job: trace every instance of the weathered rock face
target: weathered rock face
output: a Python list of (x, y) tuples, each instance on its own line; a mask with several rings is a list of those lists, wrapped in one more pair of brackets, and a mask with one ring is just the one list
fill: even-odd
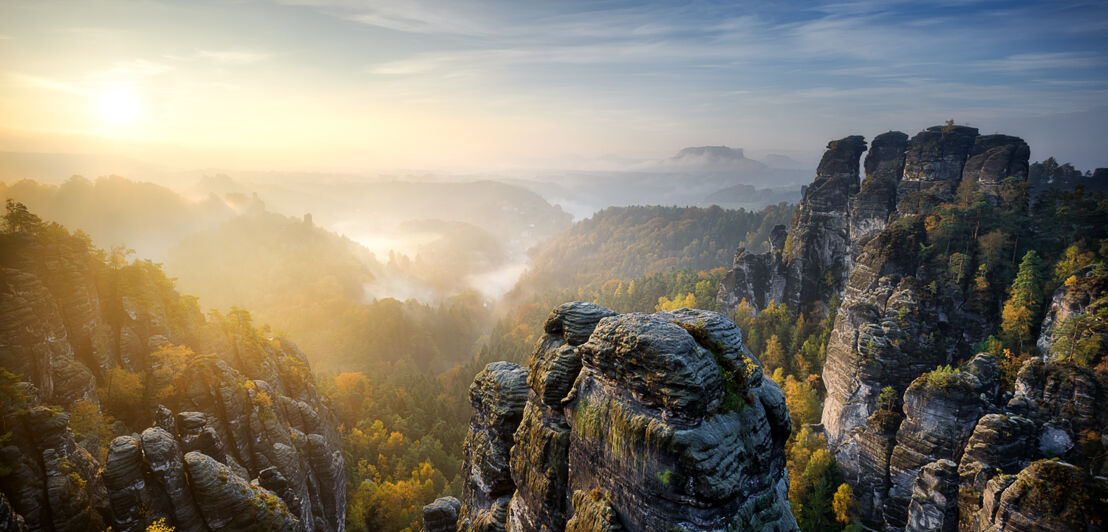
[[(488, 426), (489, 405), (516, 405), (520, 397), (527, 397), (511, 451), (510, 470), (515, 492), (508, 505), (507, 530), (651, 530), (678, 527), (685, 530), (744, 529), (793, 530), (797, 527), (788, 505), (784, 445), (791, 431), (783, 394), (762, 372), (742, 343), (741, 331), (728, 319), (719, 313), (684, 309), (672, 312), (620, 315), (596, 305), (572, 302), (553, 310), (526, 372), (509, 364), (491, 365), (474, 380), (475, 415), (471, 431)], [(493, 486), (513, 487), (502, 480), (501, 447), (476, 438), (467, 440), (466, 457), (469, 474), (458, 525), (458, 530), (497, 529), (504, 498)], [(424, 508), (433, 516), (443, 515), (439, 504)], [(528, 385), (521, 394), (516, 383), (524, 377)], [(491, 465), (484, 469), (471, 466), (482, 461)], [(501, 430), (488, 431), (503, 442)], [(493, 411), (516, 411), (505, 406)]]
[(964, 166), (974, 146), (978, 133), (978, 129), (964, 126), (949, 125), (931, 127), (912, 138), (907, 151), (903, 175), (898, 188), (898, 209), (902, 214), (921, 213), (939, 201), (952, 198), (962, 176)]
[[(859, 158), (867, 146), (862, 136), (850, 136), (830, 143), (817, 170), (817, 177), (807, 189), (791, 225), (784, 252), (789, 274), (787, 285), (793, 287), (787, 294), (786, 302), (793, 309), (805, 309), (817, 301), (826, 300), (829, 295), (840, 290), (849, 270), (850, 245), (849, 234), (849, 209), (851, 197), (859, 191)], [(831, 276), (832, 287), (823, 286), (825, 273)]]
[[(785, 294), (788, 269), (782, 257), (783, 242), (772, 246), (770, 252), (758, 254), (748, 253), (744, 247), (737, 251), (732, 267), (726, 274), (720, 285), (717, 299), (728, 308), (734, 308), (744, 300), (756, 310), (764, 310), (771, 301), (781, 302), (786, 300)], [(785, 232), (784, 226), (776, 226), (774, 231)]]
[(108, 502), (96, 460), (83, 448), (75, 443), (69, 424), (69, 413), (44, 406), (31, 406), (38, 400), (28, 396), (24, 402), (4, 405), (4, 426), (11, 431), (11, 438), (0, 452), (0, 465), (12, 472), (0, 478), (0, 486), (15, 513), (11, 521), (22, 520), (28, 530), (91, 531), (104, 529), (104, 523), (96, 509), (106, 508)]
[[(883, 507), (884, 521), (889, 528), (899, 528), (908, 523), (908, 505), (912, 501), (914, 489), (919, 482), (931, 483), (918, 480), (922, 467), (937, 460), (949, 461), (948, 473), (929, 472), (932, 477), (943, 479), (944, 489), (956, 491), (958, 486), (956, 466), (978, 420), (992, 402), (990, 397), (994, 397), (998, 372), (990, 355), (978, 355), (974, 363), (968, 363), (958, 372), (933, 372), (917, 378), (904, 394), (904, 407), (905, 417), (897, 433), (897, 444), (889, 459), (890, 494)], [(937, 521), (953, 527), (957, 520), (956, 497), (943, 495), (941, 499), (942, 512), (947, 515)], [(927, 517), (924, 522), (937, 522), (933, 510), (924, 510)]]
[(956, 531), (958, 483), (956, 464), (950, 460), (942, 459), (928, 464), (921, 468), (913, 485), (911, 499), (908, 510), (908, 522), (905, 528), (906, 532), (951, 532)]
[(522, 421), (514, 436), (516, 442), (511, 451), (511, 474), (517, 488), (512, 498), (510, 516), (511, 530), (560, 530), (565, 527), (568, 514), (568, 456), (570, 433), (561, 402), (570, 392), (582, 367), (579, 347), (586, 342), (600, 320), (617, 313), (598, 305), (578, 302), (560, 305), (553, 310), (544, 325), (544, 335), (537, 343), (529, 362), (528, 383), (530, 390)]
[(916, 224), (896, 224), (872, 239), (858, 258), (842, 298), (828, 345), (823, 377), (827, 391), (822, 418), (829, 443), (835, 449), (846, 440), (848, 433), (863, 425), (874, 411), (876, 400), (882, 388), (890, 385), (899, 393), (920, 374), (946, 361), (946, 355), (936, 348), (931, 326), (940, 323), (931, 294), (924, 290), (909, 273), (916, 271), (918, 246), (923, 238), (923, 228)]
[(43, 400), (53, 403), (69, 404), (78, 399), (95, 398), (95, 379), (87, 367), (78, 361), (67, 337), (67, 330), (57, 303), (46, 286), (36, 276), (13, 269), (0, 268), (0, 365), (16, 374), (26, 376), (40, 390)]
[(527, 398), (527, 370), (515, 364), (495, 361), (478, 374), (470, 388), (470, 401), (475, 410), (465, 442), (463, 470), (466, 476), (463, 486), (462, 503), (459, 513), (459, 528), (463, 530), (482, 531), (505, 530), (508, 508), (515, 487), (509, 467), (510, 455), (514, 434), (520, 423)]
[(1038, 451), (1042, 457), (1059, 457), (1075, 463), (1086, 463), (1097, 454), (1101, 443), (1087, 437), (1091, 433), (1101, 433), (1108, 424), (1108, 411), (1103, 407), (1108, 399), (1108, 393), (1091, 371), (1068, 364), (1032, 359), (1025, 363), (1018, 374), (1015, 385), (1015, 396), (1007, 407), (1035, 421), (1039, 429), (1036, 442)]
[(986, 532), (1012, 531), (1017, 532), (1045, 531), (1054, 532), (1082, 530), (1102, 530), (1106, 523), (1106, 513), (1102, 505), (1104, 497), (1108, 495), (1108, 481), (1103, 477), (1092, 477), (1082, 469), (1061, 461), (1041, 460), (1033, 463), (1015, 475), (1000, 475), (990, 480), (984, 494), (984, 503), (971, 530)]
[(903, 173), (908, 136), (902, 132), (890, 131), (874, 138), (864, 162), (865, 178), (858, 193), (853, 198), (849, 212), (850, 238), (857, 254), (868, 240), (885, 228), (890, 214), (895, 212), (897, 197), (897, 186)]
[(423, 513), (423, 528), (424, 532), (455, 532), (457, 524), (459, 512), (461, 507), (461, 502), (457, 499), (453, 497), (444, 497), (435, 500), (432, 504), (424, 506)]
[(788, 506), (783, 447), (791, 429), (781, 390), (765, 377), (741, 342), (741, 333), (731, 321), (716, 312), (683, 310), (671, 313), (631, 314), (604, 318), (580, 350), (583, 368), (572, 393), (565, 403), (570, 430), (569, 489), (575, 491), (605, 490), (623, 526), (637, 530), (665, 529), (676, 524), (690, 531), (733, 527), (740, 529), (791, 530), (796, 526)]
[(981, 417), (964, 449), (958, 471), (960, 488), (958, 496), (959, 530), (971, 530), (983, 503), (982, 498), (991, 479), (1000, 474), (1015, 474), (1028, 465), (1030, 460), (1037, 455), (1037, 426), (1025, 417), (1000, 414), (990, 414)]
[(572, 501), (573, 507), (573, 518), (567, 523), (566, 532), (615, 532), (624, 530), (617, 514), (608, 500), (609, 494), (597, 490), (588, 493), (581, 491), (574, 492)]
[(999, 194), (1001, 182), (1010, 176), (1020, 181), (1026, 181), (1028, 174), (1030, 149), (1026, 142), (1017, 137), (996, 134), (977, 137), (963, 170), (962, 179), (967, 179), (976, 184), (976, 188), (985, 193), (987, 197), (996, 198)]
[(284, 502), (271, 492), (254, 483), (249, 483), (237, 475), (228, 467), (201, 453), (191, 451), (183, 457), (194, 496), (208, 526), (211, 530), (283, 530), (296, 531), (304, 529), (303, 524), (289, 512)]
[[(744, 299), (757, 310), (764, 309), (771, 299), (795, 309), (807, 309), (818, 302), (825, 304), (828, 296), (839, 290), (849, 268), (850, 246), (848, 213), (851, 199), (859, 190), (859, 158), (867, 146), (862, 136), (850, 136), (829, 143), (817, 170), (817, 177), (807, 188), (788, 231), (788, 235), (782, 247), (760, 255), (750, 255), (741, 250), (737, 253), (733, 267), (720, 287), (718, 298), (727, 308), (732, 308)], [(824, 275), (830, 275), (832, 286), (825, 286)]]
[(1048, 310), (1042, 323), (1040, 336), (1036, 342), (1040, 352), (1056, 358), (1073, 356), (1080, 346), (1074, 342), (1069, 342), (1066, 350), (1054, 349), (1056, 331), (1069, 325), (1071, 331), (1074, 323), (1067, 324), (1067, 320), (1078, 320), (1085, 316), (1088, 322), (1108, 302), (1108, 275), (1098, 275), (1093, 266), (1088, 266), (1070, 274), (1070, 278), (1056, 289), (1050, 301)]
[[(17, 519), (33, 530), (139, 530), (161, 517), (180, 532), (209, 530), (211, 516), (230, 508), (230, 528), (251, 529), (251, 521), (278, 529), (337, 531), (345, 529), (345, 478), (336, 421), (317, 393), (304, 354), (285, 339), (264, 339), (249, 325), (206, 320), (194, 302), (175, 293), (170, 280), (149, 262), (112, 268), (96, 257), (84, 239), (59, 234), (0, 234), (0, 366), (29, 381), (15, 386), (27, 397), (0, 403), (5, 427), (12, 429), (12, 437), (0, 451), (0, 464), (13, 472), (0, 478), (0, 489)], [(83, 446), (96, 450), (96, 441), (75, 442), (67, 413), (35, 404), (59, 404), (68, 408), (80, 399), (97, 409), (97, 385), (104, 386), (113, 367), (144, 375), (146, 405), (135, 405), (135, 411), (149, 410), (155, 427), (144, 430), (117, 422), (116, 434), (131, 434), (111, 441), (103, 468)], [(184, 456), (196, 454), (197, 464), (213, 462), (217, 483), (243, 486), (254, 494), (233, 501), (217, 490), (204, 495)], [(259, 492), (249, 481), (253, 479), (279, 493)], [(206, 355), (185, 355), (178, 345)]]

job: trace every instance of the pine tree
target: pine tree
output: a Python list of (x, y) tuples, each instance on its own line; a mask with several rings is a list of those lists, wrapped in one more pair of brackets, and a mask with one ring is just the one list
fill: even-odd
[(1035, 251), (1031, 250), (1025, 254), (1019, 266), (1017, 275), (1009, 290), (1009, 297), (1003, 308), (1001, 329), (1010, 346), (1015, 347), (1018, 352), (1024, 352), (1024, 348), (1031, 339), (1035, 316), (1041, 303), (1040, 299), (1041, 281), (1039, 277), (1039, 257)]

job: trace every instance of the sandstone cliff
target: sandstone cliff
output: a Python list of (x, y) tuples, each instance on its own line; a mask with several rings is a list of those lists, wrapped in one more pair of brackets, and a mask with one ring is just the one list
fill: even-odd
[[(1014, 394), (1001, 395), (998, 361), (973, 349), (1000, 328), (999, 301), (970, 286), (961, 262), (935, 264), (933, 245), (948, 232), (975, 244), (982, 225), (945, 226), (940, 203), (962, 201), (1025, 213), (1029, 147), (1021, 138), (1004, 135), (979, 135), (977, 129), (950, 124), (926, 129), (911, 138), (891, 131), (874, 138), (865, 160), (862, 186), (828, 188), (824, 164), (788, 230), (787, 242), (760, 256), (740, 251), (718, 294), (721, 305), (732, 307), (744, 299), (757, 311), (773, 300), (787, 303), (792, 310), (820, 310), (814, 303), (840, 296), (822, 374), (826, 392), (820, 426), (854, 494), (861, 520), (870, 528), (888, 530), (1028, 530), (1041, 519), (1043, 530), (1102, 530), (1102, 511), (1088, 502), (1106, 494), (1099, 448), (1108, 420), (1094, 405), (1105, 405), (1102, 380), (1070, 362), (1099, 348), (1095, 335), (1087, 341), (1108, 298), (1104, 273), (1089, 266), (1074, 273), (1052, 294), (1037, 344), (1046, 361), (1031, 359), (1018, 373)], [(823, 293), (796, 288), (797, 271), (825, 282)], [(815, 215), (845, 196), (849, 203), (833, 222)], [(824, 160), (846, 159), (829, 151)], [(1083, 512), (1090, 517), (1085, 523), (1075, 516)], [(1049, 498), (1051, 490), (1068, 495)], [(796, 251), (819, 249), (823, 254)]]
[(789, 305), (793, 309), (808, 309), (815, 305), (827, 306), (831, 295), (839, 291), (850, 267), (850, 224), (849, 211), (852, 198), (859, 190), (859, 158), (867, 146), (862, 136), (850, 136), (829, 143), (817, 170), (817, 177), (806, 190), (784, 239), (777, 229), (771, 242), (772, 250), (764, 254), (751, 254), (742, 249), (737, 251), (733, 266), (720, 286), (718, 299), (726, 309), (733, 308), (745, 299), (755, 310), (761, 310), (772, 300)]
[[(476, 409), (471, 429), (490, 435), (466, 440), (467, 480), (459, 506), (444, 498), (424, 508), (426, 530), (446, 530), (457, 506), (457, 530), (796, 530), (787, 497), (784, 444), (792, 430), (780, 387), (762, 375), (758, 362), (743, 345), (741, 331), (719, 313), (692, 310), (620, 315), (591, 303), (570, 303), (553, 310), (526, 370), (503, 363), (492, 364), (475, 379), (471, 394)], [(506, 464), (504, 443), (512, 444)], [(513, 421), (519, 426), (511, 433), (505, 433)], [(526, 391), (518, 388), (525, 377)]]
[[(340, 531), (345, 529), (345, 478), (336, 422), (316, 390), (304, 354), (286, 339), (263, 337), (243, 312), (206, 319), (194, 299), (179, 295), (158, 267), (148, 262), (124, 263), (91, 247), (86, 240), (53, 225), (36, 231), (0, 234), (0, 364), (6, 371), (2, 411), (4, 429), (11, 434), (0, 449), (0, 485), (10, 522), (21, 521), (28, 530), (74, 531), (95, 530), (140, 530), (159, 519), (181, 531), (228, 530), (307, 530)], [(82, 415), (99, 414), (102, 391), (127, 385), (135, 402), (119, 406), (130, 414), (109, 428), (108, 443), (86, 419), (74, 420), (69, 410), (80, 406)], [(103, 464), (95, 454), (106, 448)], [(114, 382), (132, 374), (135, 381)], [(83, 428), (79, 435), (73, 427), (78, 420)]]

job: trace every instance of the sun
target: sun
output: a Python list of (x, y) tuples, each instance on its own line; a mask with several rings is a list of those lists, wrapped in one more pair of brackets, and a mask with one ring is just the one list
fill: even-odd
[(142, 101), (137, 91), (130, 87), (122, 86), (114, 86), (103, 89), (99, 96), (98, 105), (99, 116), (103, 125), (109, 127), (117, 127), (131, 126), (138, 123), (142, 115)]

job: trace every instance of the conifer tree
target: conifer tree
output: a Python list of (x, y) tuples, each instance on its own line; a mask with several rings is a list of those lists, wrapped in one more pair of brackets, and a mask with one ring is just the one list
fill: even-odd
[(1041, 281), (1039, 277), (1039, 257), (1035, 251), (1031, 250), (1025, 254), (1019, 266), (1017, 275), (1009, 290), (1009, 297), (1003, 308), (1001, 328), (1007, 342), (1018, 351), (1022, 353), (1031, 338), (1034, 320), (1041, 302), (1040, 291)]

